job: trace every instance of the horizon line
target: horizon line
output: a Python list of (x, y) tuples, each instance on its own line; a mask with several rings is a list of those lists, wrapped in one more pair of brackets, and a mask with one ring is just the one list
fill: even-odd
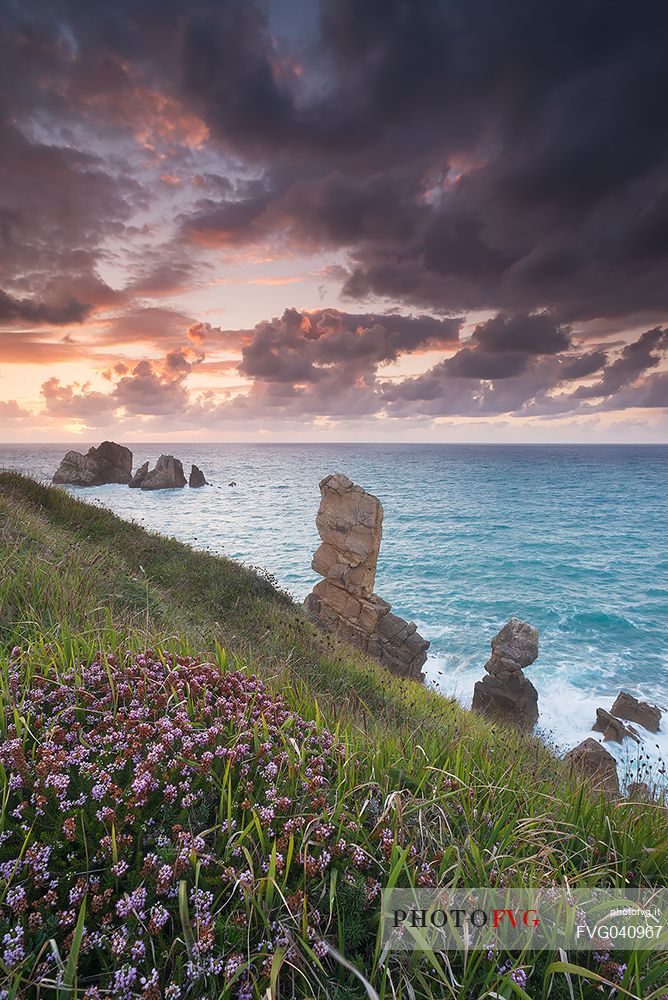
[[(549, 442), (515, 441), (466, 442), (462, 441), (348, 441), (274, 441), (240, 440), (209, 441), (171, 440), (166, 439), (154, 441), (126, 440), (112, 442), (117, 444), (151, 446), (167, 445), (178, 446), (228, 445), (263, 446), (279, 446), (321, 447), (344, 446), (360, 447), (405, 446), (453, 447), (572, 447), (576, 448), (597, 447), (668, 447), (668, 441), (612, 441), (590, 442), (557, 441)], [(90, 445), (94, 446), (93, 439), (76, 441), (0, 441), (0, 447), (29, 447)], [(104, 441), (113, 441), (110, 437), (95, 440)], [(77, 450), (73, 446), (69, 450)]]

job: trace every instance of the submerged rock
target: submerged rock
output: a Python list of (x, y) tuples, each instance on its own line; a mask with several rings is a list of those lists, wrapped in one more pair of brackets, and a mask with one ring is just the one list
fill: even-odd
[(382, 536), (383, 509), (380, 501), (342, 474), (333, 474), (320, 482), (321, 501), (316, 520), (321, 543), (313, 557), (312, 566), (324, 579), (316, 585), (305, 601), (306, 610), (319, 621), (379, 660), (394, 673), (420, 681), (424, 679), (421, 670), (429, 643), (418, 634), (416, 625), (390, 613), (391, 605), (373, 592), (378, 554)]
[(593, 787), (600, 789), (607, 794), (615, 796), (619, 795), (619, 783), (615, 759), (602, 745), (592, 738), (588, 738), (566, 754), (564, 760), (570, 766), (572, 770), (587, 778)]
[(622, 721), (603, 708), (596, 708), (596, 721), (592, 728), (594, 731), (601, 732), (605, 741), (613, 741), (621, 743), (625, 737), (629, 737), (637, 742), (641, 742), (638, 735), (631, 727), (626, 727)]
[(474, 685), (472, 710), (495, 720), (511, 724), (523, 729), (533, 729), (538, 719), (538, 695), (534, 685), (523, 675), (523, 668), (534, 662), (538, 655), (538, 630), (526, 623), (513, 617), (491, 641), (492, 655), (484, 667), (488, 674)]
[(110, 441), (104, 441), (97, 447), (91, 447), (85, 455), (75, 451), (67, 451), (51, 481), (57, 484), (64, 484), (82, 486), (94, 486), (115, 483), (128, 484), (132, 474), (132, 452), (127, 448)]
[(208, 484), (203, 473), (194, 463), (191, 467), (188, 484), (192, 488), (200, 488)]
[(637, 724), (652, 732), (659, 732), (662, 713), (658, 707), (638, 700), (627, 692), (621, 691), (613, 705), (611, 711), (614, 716)]
[(144, 490), (152, 490), (182, 488), (187, 484), (181, 461), (170, 455), (161, 455), (158, 460), (154, 469), (148, 472), (140, 483), (140, 488)]
[(132, 477), (128, 484), (130, 488), (140, 488), (148, 473), (149, 467), (149, 463), (147, 460), (143, 465), (139, 467)]

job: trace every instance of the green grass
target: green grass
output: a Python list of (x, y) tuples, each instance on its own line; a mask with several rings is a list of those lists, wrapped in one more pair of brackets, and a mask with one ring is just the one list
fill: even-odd
[[(316, 628), (269, 578), (123, 521), (103, 509), (77, 501), (65, 492), (4, 472), (0, 476), (0, 663), (3, 739), (20, 733), (28, 756), (36, 761), (43, 738), (24, 714), (37, 677), (70, 686), (77, 705), (82, 694), (79, 664), (90, 664), (97, 656), (152, 649), (164, 661), (177, 654), (259, 674), (270, 692), (280, 694), (295, 718), (315, 721), (318, 734), (330, 729), (343, 746), (346, 758), (321, 807), (330, 816), (356, 816), (359, 828), (351, 839), (374, 859), (374, 877), (384, 885), (394, 872), (402, 885), (414, 884), (419, 869), (403, 850), (414, 843), (438, 884), (485, 885), (665, 885), (668, 868), (668, 821), (660, 803), (613, 802), (587, 791), (539, 740), (491, 724), (431, 691), (391, 676), (375, 662)], [(526, 993), (482, 957), (450, 957), (450, 962), (413, 955), (380, 963), (371, 907), (363, 903), (359, 880), (348, 880), (344, 863), (315, 878), (308, 897), (330, 917), (330, 943), (382, 997), (550, 996), (554, 998), (601, 996), (590, 977), (606, 970), (573, 957), (573, 971), (559, 967), (559, 955), (531, 954), (512, 958), (529, 974)], [(295, 889), (270, 870), (245, 902), (247, 971), (255, 994), (354, 997), (366, 995), (360, 977), (336, 959), (313, 960), (305, 927), (290, 930), (300, 961), (249, 955), (258, 927), (289, 919), (279, 888)], [(633, 997), (662, 996), (668, 985), (667, 956), (619, 956), (628, 965), (620, 987)], [(242, 810), (243, 782), (228, 788), (225, 809), (239, 818), (253, 871), (263, 856), (271, 868), (271, 849), (260, 827)], [(72, 987), (54, 987), (53, 995), (83, 995), (86, 975), (92, 983), (91, 959), (78, 954), (77, 934), (62, 936), (60, 961)], [(173, 977), (183, 974), (179, 949), (190, 948), (187, 899), (180, 898), (180, 928), (168, 950)], [(4, 969), (10, 995), (31, 995), (29, 962), (21, 971)], [(392, 828), (395, 844), (389, 858), (378, 852), (378, 815)], [(23, 650), (18, 692), (10, 686), (12, 648)], [(222, 981), (213, 996), (234, 996), (239, 983)], [(216, 839), (220, 817), (215, 811), (197, 819), (210, 825)], [(319, 807), (302, 800), (292, 806), (303, 817)], [(77, 850), (89, 852), (89, 833), (77, 840)], [(197, 698), (185, 697), (188, 711), (195, 719)], [(295, 804), (298, 797), (286, 774), (284, 785)], [(231, 948), (224, 925), (219, 947)], [(216, 840), (222, 856), (228, 843)], [(155, 805), (157, 822), (167, 821)], [(6, 807), (2, 823), (12, 826)]]

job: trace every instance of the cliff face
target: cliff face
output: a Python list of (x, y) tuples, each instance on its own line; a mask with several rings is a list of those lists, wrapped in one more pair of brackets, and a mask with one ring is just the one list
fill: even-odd
[(417, 633), (416, 625), (391, 613), (391, 605), (373, 592), (378, 555), (382, 536), (383, 509), (380, 501), (342, 474), (332, 474), (320, 482), (321, 501), (316, 520), (321, 543), (313, 557), (312, 568), (325, 578), (318, 583), (306, 599), (305, 606), (313, 617), (376, 658), (396, 674), (418, 680), (423, 680), (422, 668), (429, 643)]

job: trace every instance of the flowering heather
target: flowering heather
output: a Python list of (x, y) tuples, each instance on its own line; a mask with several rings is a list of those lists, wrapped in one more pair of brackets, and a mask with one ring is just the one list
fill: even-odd
[[(318, 981), (325, 971), (328, 938), (335, 944), (340, 936), (327, 894), (334, 878), (340, 879), (340, 895), (360, 929), (372, 920), (376, 898), (404, 834), (378, 819), (378, 788), (364, 786), (357, 794), (339, 795), (342, 783), (354, 788), (353, 759), (329, 731), (291, 710), (254, 675), (230, 671), (187, 657), (162, 658), (154, 653), (98, 656), (92, 663), (75, 663), (67, 672), (35, 671), (29, 657), (15, 649), (10, 664), (5, 722), (7, 737), (0, 750), (6, 781), (6, 823), (0, 857), (5, 886), (0, 935), (4, 968), (23, 982), (54, 987), (78, 936), (78, 987), (89, 1000), (110, 989), (114, 997), (170, 997), (210, 989), (248, 997), (265, 988), (279, 948), (287, 965)], [(439, 858), (414, 849), (406, 863), (423, 885)], [(61, 962), (44, 945), (54, 939)]]
[[(405, 885), (441, 885), (450, 873), (444, 835), (457, 844), (459, 873), (477, 874), (466, 858), (467, 839), (480, 819), (474, 788), (436, 773), (417, 796), (384, 799), (378, 783), (360, 780), (360, 756), (316, 721), (307, 720), (253, 675), (183, 656), (98, 654), (91, 662), (72, 662), (67, 669), (37, 668), (32, 656), (14, 649), (6, 676), (0, 764), (4, 781), (4, 824), (0, 837), (0, 970), (9, 984), (41, 990), (43, 997), (67, 988), (67, 960), (73, 955), (78, 994), (86, 1000), (101, 998), (263, 997), (277, 967), (292, 994), (326, 995), (338, 972), (330, 945), (373, 965), (379, 892), (397, 869)], [(508, 961), (497, 968), (497, 975), (526, 990), (531, 970)], [(626, 966), (607, 960), (602, 969), (615, 984), (623, 979)], [(487, 873), (491, 878), (498, 864), (495, 842)], [(403, 959), (391, 955), (387, 968)]]

